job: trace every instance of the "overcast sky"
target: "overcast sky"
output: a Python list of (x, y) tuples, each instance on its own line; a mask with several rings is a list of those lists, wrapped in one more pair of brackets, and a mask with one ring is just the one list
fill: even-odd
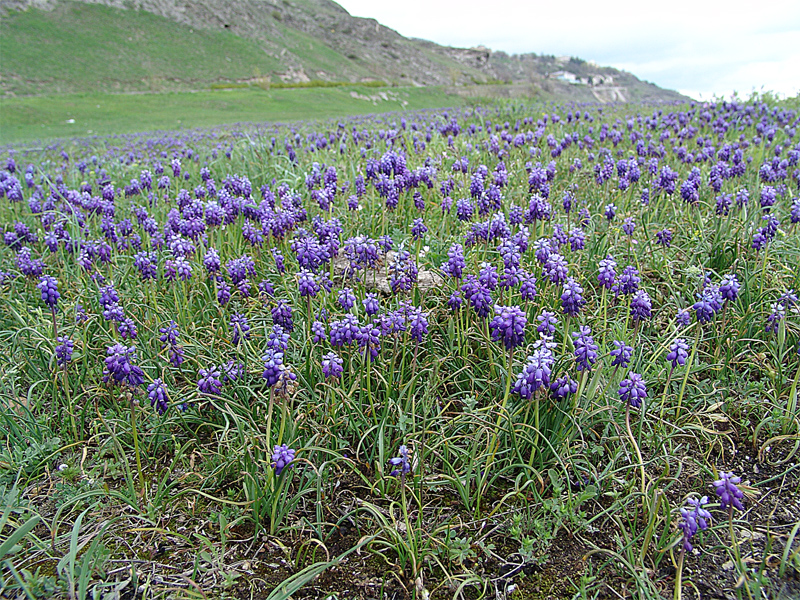
[(642, 0), (575, 0), (565, 3), (512, 0), (402, 0), (336, 0), (354, 16), (374, 18), (405, 36), (422, 38), (446, 45), (465, 47), (480, 45), (510, 53), (534, 52), (538, 54), (569, 55), (626, 70), (640, 78), (699, 99), (709, 99), (714, 95), (728, 98), (734, 90), (746, 97), (754, 90), (772, 91), (788, 96), (800, 94), (800, 0), (767, 0), (744, 2), (737, 0), (671, 0), (665, 3)]

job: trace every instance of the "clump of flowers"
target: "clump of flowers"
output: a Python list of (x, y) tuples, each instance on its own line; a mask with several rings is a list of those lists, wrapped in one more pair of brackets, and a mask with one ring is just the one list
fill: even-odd
[(641, 407), (642, 401), (648, 396), (647, 392), (646, 385), (641, 375), (632, 372), (620, 384), (618, 392), (620, 399), (624, 402), (628, 402), (632, 407), (637, 408)]
[(295, 458), (296, 451), (290, 448), (285, 444), (280, 445), (276, 445), (271, 457), (272, 461), (271, 465), (274, 469), (276, 475), (280, 475), (285, 468), (292, 468), (292, 463)]
[(524, 312), (520, 308), (515, 306), (507, 307), (496, 305), (494, 308), (496, 315), (490, 324), (491, 334), (494, 341), (501, 341), (507, 350), (512, 350), (524, 343), (525, 329), (527, 322), (527, 318)]
[(739, 510), (744, 510), (741, 500), (745, 496), (738, 486), (741, 482), (741, 478), (735, 475), (731, 472), (720, 472), (720, 479), (713, 482), (716, 494), (719, 496), (721, 508), (725, 509), (729, 507), (737, 508)]
[(117, 343), (107, 348), (107, 357), (105, 360), (106, 367), (104, 371), (103, 381), (106, 383), (110, 382), (118, 384), (126, 384), (132, 387), (140, 386), (144, 381), (144, 374), (141, 368), (134, 364), (136, 357), (136, 353), (135, 346), (128, 347), (122, 344)]
[(711, 516), (709, 511), (703, 508), (708, 502), (708, 497), (704, 496), (701, 498), (690, 498), (686, 501), (688, 506), (680, 508), (680, 513), (683, 519), (679, 526), (683, 534), (683, 549), (688, 552), (693, 549), (692, 545), (690, 541), (698, 530), (707, 530)]

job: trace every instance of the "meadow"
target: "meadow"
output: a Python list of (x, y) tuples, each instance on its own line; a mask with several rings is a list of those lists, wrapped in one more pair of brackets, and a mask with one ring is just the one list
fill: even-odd
[(791, 598), (800, 596), (800, 424), (797, 399), (800, 374), (800, 154), (798, 102), (755, 97), (702, 104), (630, 105), (504, 103), (288, 123), (232, 125), (167, 133), (82, 137), (4, 147), (0, 167), (0, 438), (0, 595), (11, 598), (328, 598), (509, 598)]

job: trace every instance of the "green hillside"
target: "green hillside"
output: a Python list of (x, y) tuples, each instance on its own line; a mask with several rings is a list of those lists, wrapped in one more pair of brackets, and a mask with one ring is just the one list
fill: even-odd
[[(256, 42), (228, 32), (195, 29), (145, 11), (115, 9), (99, 5), (64, 3), (51, 12), (31, 8), (22, 12), (11, 12), (0, 24), (0, 52), (4, 90), (20, 94), (47, 92), (77, 92), (97, 89), (99, 81), (110, 91), (208, 88), (213, 82), (238, 80), (256, 77), (279, 68), (279, 62), (260, 48)], [(297, 32), (292, 32), (294, 37), (303, 36)]]
[(283, 121), (311, 118), (340, 117), (350, 115), (464, 105), (465, 99), (447, 94), (440, 87), (396, 88), (384, 91), (358, 86), (333, 88), (284, 89), (267, 91), (259, 89), (151, 94), (104, 94), (100, 93), (52, 95), (18, 98), (0, 98), (0, 144), (60, 137), (119, 134), (155, 130), (172, 130), (244, 122)]

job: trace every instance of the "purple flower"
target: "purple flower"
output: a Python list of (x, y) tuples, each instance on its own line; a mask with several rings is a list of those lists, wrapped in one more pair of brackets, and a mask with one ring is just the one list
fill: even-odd
[(219, 394), (222, 388), (221, 373), (217, 367), (212, 367), (209, 369), (199, 369), (198, 376), (199, 377), (198, 386), (199, 391), (204, 394)]
[(396, 294), (402, 291), (410, 291), (416, 281), (418, 273), (417, 265), (413, 261), (409, 252), (405, 250), (400, 250), (395, 256), (392, 262), (389, 266), (389, 270), (391, 277), (391, 286), (392, 292)]
[(543, 267), (543, 277), (549, 278), (551, 282), (559, 284), (564, 282), (569, 274), (569, 269), (567, 260), (560, 254), (556, 252), (552, 252), (548, 257)]
[(60, 297), (60, 294), (57, 289), (58, 285), (56, 278), (48, 275), (42, 275), (37, 286), (41, 293), (41, 299), (49, 306), (51, 310), (55, 311), (57, 307), (57, 303)]
[(685, 339), (679, 338), (670, 346), (669, 352), (666, 357), (667, 361), (672, 363), (672, 369), (677, 368), (677, 365), (684, 366), (688, 357), (689, 346)]
[(119, 323), (118, 328), (118, 332), (123, 339), (136, 339), (137, 335), (137, 329), (135, 324), (133, 320), (128, 317), (124, 317)]
[(517, 306), (506, 307), (495, 305), (494, 310), (496, 314), (495, 318), (490, 323), (491, 334), (494, 341), (501, 341), (507, 350), (511, 350), (524, 343), (525, 327), (527, 323), (527, 319), (525, 313)]
[(114, 284), (110, 284), (101, 288), (100, 289), (100, 297), (99, 301), (100, 305), (106, 308), (112, 305), (119, 303), (120, 299), (118, 294), (113, 285)]
[(630, 309), (630, 313), (633, 321), (638, 321), (647, 319), (651, 317), (652, 305), (649, 295), (643, 290), (638, 290), (631, 300)]
[(136, 358), (135, 346), (128, 347), (118, 343), (107, 348), (107, 357), (105, 360), (105, 365), (103, 381), (107, 383), (113, 380), (114, 383), (120, 384), (124, 383), (134, 387), (141, 385), (144, 381), (144, 375), (141, 369), (132, 363)]
[(428, 313), (422, 311), (419, 307), (415, 307), (410, 305), (406, 305), (400, 309), (405, 310), (410, 336), (418, 342), (422, 341), (424, 336), (428, 334)]
[(324, 355), (322, 361), (322, 370), (325, 378), (339, 378), (343, 372), (343, 360), (336, 354), (331, 352)]
[(356, 298), (351, 289), (347, 287), (340, 289), (337, 296), (338, 302), (345, 312), (348, 312), (355, 306)]
[(57, 339), (58, 344), (55, 348), (55, 354), (58, 366), (64, 367), (71, 361), (74, 348), (74, 343), (70, 338), (59, 336)]
[(583, 305), (587, 302), (583, 298), (583, 288), (576, 282), (574, 278), (569, 277), (564, 284), (563, 291), (561, 298), (563, 313), (573, 316), (578, 315)]
[(780, 303), (771, 303), (771, 311), (767, 318), (767, 323), (764, 330), (768, 333), (777, 333), (779, 329), (780, 323), (785, 317), (786, 313), (786, 309), (784, 305)]
[(720, 479), (713, 482), (716, 494), (720, 497), (720, 503), (722, 510), (732, 506), (740, 510), (745, 510), (741, 502), (744, 496), (743, 492), (738, 487), (742, 479), (732, 473), (720, 472)]
[(514, 393), (519, 394), (522, 399), (530, 399), (537, 390), (550, 384), (550, 379), (555, 359), (551, 351), (546, 345), (542, 345), (534, 350), (533, 354), (529, 356), (523, 369), (518, 375), (513, 389)]
[(692, 550), (691, 539), (696, 533), (698, 529), (705, 530), (708, 528), (711, 517), (711, 513), (702, 507), (708, 503), (708, 497), (705, 496), (699, 499), (695, 498), (691, 498), (686, 501), (689, 506), (680, 508), (680, 513), (683, 519), (679, 526), (683, 534), (683, 549), (688, 552)]
[(591, 336), (591, 329), (587, 326), (580, 326), (578, 331), (571, 334), (574, 340), (575, 349), (574, 354), (576, 361), (578, 371), (591, 370), (593, 364), (597, 362), (598, 356), (598, 347)]
[(320, 290), (320, 287), (314, 274), (314, 273), (306, 269), (301, 269), (298, 275), (298, 287), (301, 297), (316, 297)]
[(250, 327), (246, 316), (237, 312), (232, 315), (230, 319), (230, 326), (233, 332), (233, 336), (232, 343), (237, 346), (243, 337), (245, 340), (250, 339)]
[(456, 290), (450, 296), (447, 302), (449, 308), (454, 312), (458, 310), (461, 306), (463, 302), (463, 299), (460, 291)]
[(275, 470), (276, 476), (281, 474), (284, 469), (292, 467), (291, 463), (294, 461), (296, 452), (294, 449), (291, 449), (285, 444), (274, 446), (274, 451), (271, 457), (272, 461), (271, 465)]
[(246, 374), (245, 368), (243, 363), (230, 360), (228, 362), (219, 366), (219, 370), (221, 373), (222, 382), (236, 382), (242, 375)]
[(379, 299), (376, 293), (367, 293), (362, 303), (365, 311), (367, 315), (371, 316), (377, 314), (380, 309)]
[(294, 329), (292, 315), (292, 308), (283, 300), (279, 300), (275, 307), (271, 308), (271, 314), (274, 325), (280, 325), (285, 330), (291, 333)]
[(673, 234), (670, 229), (664, 229), (656, 232), (657, 243), (666, 247), (666, 248), (670, 248), (673, 237)]
[(290, 334), (286, 332), (278, 325), (273, 325), (272, 330), (269, 334), (267, 341), (267, 348), (280, 352), (287, 352), (290, 338)]
[(610, 254), (598, 262), (598, 281), (605, 288), (610, 289), (614, 286), (616, 278), (616, 270), (617, 264), (614, 258)]
[(287, 369), (283, 362), (284, 354), (273, 349), (268, 349), (262, 360), (264, 363), (264, 370), (262, 376), (267, 382), (268, 387), (274, 387), (281, 379), (283, 374)]
[(635, 224), (632, 218), (630, 216), (624, 220), (622, 227), (623, 232), (627, 235), (632, 236), (635, 228)]
[(740, 288), (740, 284), (735, 274), (730, 274), (723, 277), (719, 286), (719, 291), (724, 300), (733, 302), (737, 299)]
[(632, 265), (628, 265), (623, 270), (613, 288), (612, 288), (617, 296), (621, 293), (625, 295), (631, 295), (636, 293), (641, 280), (638, 269)]
[(448, 261), (443, 265), (442, 270), (444, 273), (456, 279), (460, 279), (466, 266), (463, 250), (463, 246), (457, 243), (452, 245), (448, 251)]
[(530, 301), (534, 299), (537, 295), (536, 278), (533, 274), (527, 273), (518, 273), (521, 279), (520, 288), (520, 293), (523, 300)]
[(313, 338), (312, 339), (313, 343), (318, 343), (322, 341), (326, 341), (328, 338), (326, 331), (325, 326), (321, 321), (315, 320), (312, 324), (311, 330)]
[(641, 375), (636, 373), (631, 372), (626, 379), (621, 382), (618, 392), (620, 399), (624, 402), (628, 402), (632, 407), (636, 408), (640, 407), (643, 399), (647, 397), (647, 392), (646, 385)]
[(574, 228), (569, 232), (569, 237), (570, 247), (573, 252), (584, 249), (586, 240), (586, 236), (582, 229), (578, 228)]
[(605, 206), (604, 214), (608, 221), (613, 221), (616, 215), (616, 210), (617, 210), (616, 206), (612, 203)]
[(412, 237), (414, 240), (424, 238), (424, 234), (428, 232), (428, 228), (424, 223), (422, 218), (414, 219), (411, 230)]
[(691, 316), (688, 309), (680, 309), (676, 315), (676, 321), (678, 325), (684, 327), (689, 325), (691, 320)]
[(220, 281), (218, 284), (217, 294), (217, 298), (220, 305), (223, 306), (230, 300), (231, 296), (231, 288), (225, 281)]
[(565, 375), (553, 381), (550, 385), (550, 390), (554, 397), (561, 400), (567, 398), (567, 397), (576, 393), (578, 388), (578, 383), (567, 375)]
[(147, 392), (152, 406), (156, 408), (157, 412), (162, 415), (167, 411), (168, 405), (167, 389), (161, 378), (157, 378), (147, 387)]
[(157, 270), (158, 260), (155, 252), (139, 252), (134, 257), (134, 266), (139, 270), (141, 279), (144, 281), (150, 279), (156, 279), (157, 275)]
[(536, 317), (539, 322), (536, 329), (539, 334), (547, 336), (553, 336), (555, 333), (558, 320), (554, 312), (544, 311)]
[(410, 459), (410, 452), (405, 445), (401, 445), (399, 449), (399, 456), (389, 460), (390, 464), (395, 468), (390, 472), (390, 476), (395, 477), (399, 475), (403, 478), (412, 471), (412, 467)]
[(633, 348), (622, 341), (614, 340), (613, 343), (615, 348), (610, 351), (610, 355), (612, 358), (611, 366), (620, 367), (624, 369), (628, 367), (633, 353)]

